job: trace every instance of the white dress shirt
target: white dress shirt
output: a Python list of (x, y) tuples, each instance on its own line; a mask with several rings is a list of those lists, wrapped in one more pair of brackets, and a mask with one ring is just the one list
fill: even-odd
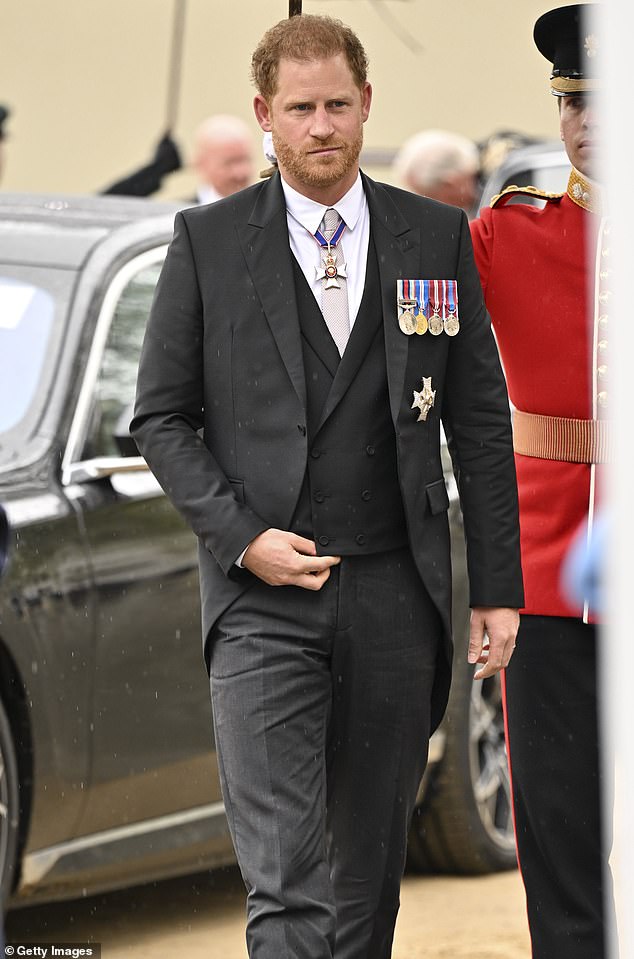
[(221, 194), (210, 184), (199, 184), (197, 187), (197, 200), (199, 204), (209, 204), (223, 198)]
[(319, 203), (299, 193), (286, 183), (282, 176), (282, 182), (287, 208), (287, 219), (290, 245), (321, 310), (321, 297), (323, 280), (316, 278), (316, 269), (321, 259), (320, 247), (314, 236), (328, 208), (335, 209), (346, 225), (341, 239), (346, 267), (350, 327), (352, 328), (359, 309), (364, 289), (370, 230), (368, 205), (359, 173), (354, 184), (341, 199), (330, 207)]

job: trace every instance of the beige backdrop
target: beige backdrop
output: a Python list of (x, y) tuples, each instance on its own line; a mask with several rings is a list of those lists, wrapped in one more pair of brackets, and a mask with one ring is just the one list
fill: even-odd
[[(12, 108), (1, 189), (63, 192), (96, 191), (148, 161), (165, 124), (174, 0), (4, 0), (0, 44), (0, 101)], [(450, 128), (479, 140), (504, 127), (540, 136), (557, 136), (556, 108), (548, 92), (548, 65), (532, 44), (532, 27), (537, 16), (558, 3), (543, 0), (304, 0), (304, 12), (335, 14), (359, 33), (368, 51), (374, 94), (372, 113), (366, 127), (367, 147), (396, 149), (407, 136), (427, 126)], [(187, 0), (183, 67), (175, 138), (187, 160), (195, 126), (207, 114), (232, 111), (248, 120), (261, 142), (251, 108), (253, 91), (248, 78), (250, 53), (266, 28), (287, 14), (287, 0)], [(181, 197), (192, 194), (192, 176), (184, 170), (166, 179), (162, 196)], [(366, 166), (369, 171), (390, 180), (389, 170)]]

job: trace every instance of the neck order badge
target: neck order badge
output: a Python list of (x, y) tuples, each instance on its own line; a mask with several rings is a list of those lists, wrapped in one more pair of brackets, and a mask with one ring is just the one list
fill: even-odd
[(326, 323), (340, 354), (343, 355), (350, 333), (347, 281), (341, 238), (345, 229), (345, 224), (334, 209), (327, 209), (321, 224), (322, 230), (317, 230), (315, 237), (323, 254), (323, 262), (316, 270), (317, 278), (324, 280), (322, 291), (322, 312)]

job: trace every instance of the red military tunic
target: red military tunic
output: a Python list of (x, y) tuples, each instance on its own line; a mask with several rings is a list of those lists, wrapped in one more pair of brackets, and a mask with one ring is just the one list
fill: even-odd
[[(523, 203), (506, 204), (513, 187), (500, 196), (471, 225), (476, 261), (506, 375), (511, 403), (518, 411), (549, 416), (589, 420), (605, 416), (607, 361), (607, 304), (595, 298), (595, 263), (607, 249), (601, 216), (591, 210), (598, 192), (573, 169), (567, 193), (562, 196), (549, 195), (544, 208)], [(596, 503), (597, 469), (586, 462), (567, 462), (516, 453), (526, 613), (541, 615), (582, 617), (584, 610), (572, 606), (561, 590), (561, 565), (581, 524), (593, 518)], [(597, 242), (603, 247), (596, 258)]]

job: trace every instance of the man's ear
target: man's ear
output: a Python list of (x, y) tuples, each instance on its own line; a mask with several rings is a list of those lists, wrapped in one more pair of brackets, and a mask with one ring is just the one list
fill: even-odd
[(271, 132), (272, 129), (271, 114), (268, 103), (261, 94), (257, 94), (254, 99), (253, 104), (256, 118), (262, 130), (266, 132)]
[(362, 107), (362, 119), (365, 123), (369, 116), (372, 97), (372, 88), (369, 82), (366, 81), (361, 91)]

